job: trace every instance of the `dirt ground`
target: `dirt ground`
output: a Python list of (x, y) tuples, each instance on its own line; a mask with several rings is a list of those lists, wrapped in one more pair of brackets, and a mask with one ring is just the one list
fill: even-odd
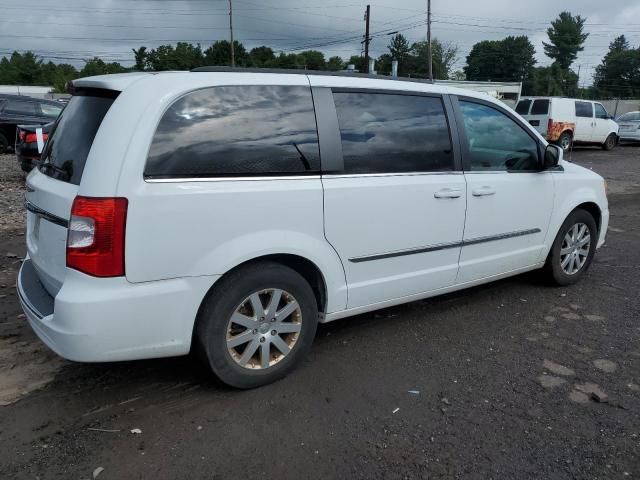
[(574, 150), (572, 160), (608, 178), (611, 219), (606, 245), (599, 251), (585, 281), (568, 288), (548, 287), (533, 273), (434, 299), (426, 300), (320, 326), (311, 356), (286, 380), (257, 390), (239, 392), (218, 386), (191, 357), (110, 364), (79, 364), (61, 360), (45, 348), (26, 325), (16, 298), (15, 277), (24, 249), (22, 202), (23, 180), (12, 156), (0, 156), (0, 404), (0, 478), (58, 479), (111, 479), (276, 478), (481, 478), (485, 479), (640, 478), (640, 163), (640, 146), (621, 146), (609, 153), (593, 147)]

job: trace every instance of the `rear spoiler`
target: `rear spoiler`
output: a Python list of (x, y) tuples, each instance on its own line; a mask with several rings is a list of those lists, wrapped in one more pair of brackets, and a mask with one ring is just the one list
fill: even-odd
[(67, 82), (66, 89), (67, 93), (73, 96), (89, 96), (110, 98), (115, 99), (121, 92), (118, 91), (100, 88), (92, 88), (75, 86), (73, 82)]

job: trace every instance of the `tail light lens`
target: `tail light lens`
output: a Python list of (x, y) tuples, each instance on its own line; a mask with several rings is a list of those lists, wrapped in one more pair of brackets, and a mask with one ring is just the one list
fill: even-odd
[(96, 277), (110, 277), (123, 276), (125, 272), (125, 236), (126, 218), (128, 202), (126, 198), (98, 198), (78, 196), (73, 203), (68, 231), (66, 258), (68, 267)]
[[(21, 140), (25, 143), (35, 143), (37, 142), (37, 138), (36, 133), (30, 133), (20, 132), (20, 136)], [(43, 141), (47, 141), (48, 137), (48, 133), (43, 133), (42, 135), (43, 137)]]

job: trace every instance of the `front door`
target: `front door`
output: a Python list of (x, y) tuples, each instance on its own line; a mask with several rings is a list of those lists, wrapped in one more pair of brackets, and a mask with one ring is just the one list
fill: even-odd
[(594, 103), (595, 115), (593, 135), (592, 141), (600, 143), (604, 143), (611, 132), (611, 121), (609, 116), (604, 106), (599, 103)]
[(343, 171), (323, 175), (326, 237), (342, 259), (348, 284), (348, 308), (354, 308), (418, 294), (455, 284), (466, 205), (466, 189), (464, 175), (457, 168), (442, 97), (397, 93), (369, 93), (365, 91), (334, 90), (333, 95), (339, 128), (339, 142), (342, 148)]
[(594, 118), (593, 105), (591, 102), (579, 101), (575, 101), (576, 117), (576, 126), (574, 136), (574, 141), (589, 142), (593, 141), (594, 131)]
[(480, 100), (461, 97), (457, 101), (458, 123), (464, 126), (460, 133), (467, 186), (467, 214), (457, 283), (461, 284), (519, 270), (536, 264), (543, 260), (544, 242), (554, 202), (554, 179), (551, 173), (538, 171), (539, 145), (536, 136), (504, 109), (496, 105)]

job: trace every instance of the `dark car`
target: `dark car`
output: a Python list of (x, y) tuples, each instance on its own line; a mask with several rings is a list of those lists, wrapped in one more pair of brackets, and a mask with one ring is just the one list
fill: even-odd
[(3, 95), (0, 95), (0, 153), (6, 152), (10, 146), (13, 146), (16, 138), (16, 129), (17, 125), (42, 125), (54, 122), (64, 107), (64, 105), (59, 102), (23, 96), (9, 95)]
[[(47, 140), (54, 123), (52, 122), (45, 125), (17, 125), (15, 149), (17, 160), (23, 171), (27, 173), (39, 164), (42, 151), (44, 144)], [(38, 129), (41, 129), (42, 133), (40, 148), (38, 142)]]

